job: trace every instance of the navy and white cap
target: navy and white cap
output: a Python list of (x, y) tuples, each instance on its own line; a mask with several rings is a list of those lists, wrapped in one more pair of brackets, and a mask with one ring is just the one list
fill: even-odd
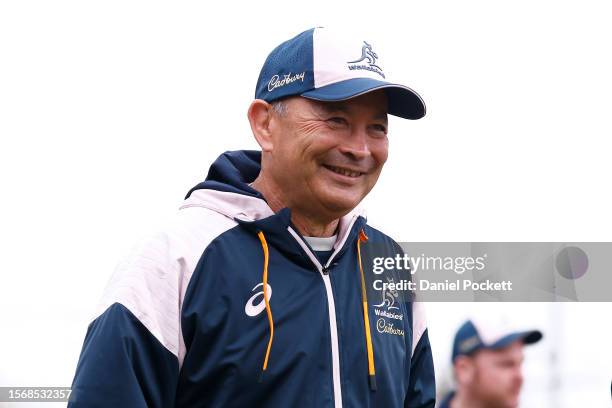
[(510, 326), (508, 322), (504, 321), (495, 321), (480, 319), (472, 319), (465, 322), (458, 330), (455, 336), (453, 347), (452, 359), (453, 363), (457, 357), (461, 355), (471, 355), (481, 349), (501, 349), (517, 341), (522, 341), (523, 344), (532, 344), (538, 342), (543, 336), (541, 332), (537, 330), (519, 330)]
[(317, 27), (303, 32), (275, 48), (266, 59), (259, 76), (254, 98), (272, 102), (288, 96), (299, 95), (306, 98), (323, 101), (337, 101), (346, 100), (379, 89), (385, 89), (388, 99), (388, 114), (408, 119), (421, 119), (425, 114), (426, 108), (423, 100), (416, 92), (406, 86), (391, 82), (383, 69), (382, 59), (376, 52), (376, 43), (367, 38), (347, 35), (343, 32)]

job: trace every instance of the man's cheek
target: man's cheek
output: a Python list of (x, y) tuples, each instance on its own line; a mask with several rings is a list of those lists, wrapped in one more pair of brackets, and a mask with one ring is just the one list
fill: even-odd
[(372, 189), (377, 182), (381, 173), (383, 167), (379, 167), (376, 171), (370, 173), (366, 176), (367, 184), (369, 185), (369, 189)]

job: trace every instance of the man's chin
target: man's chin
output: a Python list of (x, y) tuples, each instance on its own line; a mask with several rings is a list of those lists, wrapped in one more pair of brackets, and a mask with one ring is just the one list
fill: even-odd
[[(321, 183), (312, 186), (310, 190), (311, 195), (310, 199), (314, 199), (314, 204), (322, 210), (328, 213), (329, 216), (337, 218), (347, 214), (357, 207), (364, 197), (363, 186), (354, 186), (349, 188), (345, 187), (339, 187), (335, 185)], [(313, 210), (312, 206), (309, 210)]]
[(324, 207), (330, 212), (336, 214), (338, 218), (343, 216), (347, 214), (353, 210), (358, 205), (361, 200), (346, 198), (348, 197), (333, 197), (322, 200)]
[(519, 404), (520, 400), (519, 396), (515, 396), (517, 397), (511, 397), (508, 401), (506, 405), (506, 408), (515, 408), (519, 407)]

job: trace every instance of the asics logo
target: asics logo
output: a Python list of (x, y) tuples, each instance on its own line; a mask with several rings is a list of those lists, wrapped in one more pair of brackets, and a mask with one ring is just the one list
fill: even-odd
[[(245, 312), (249, 317), (254, 317), (260, 314), (265, 308), (265, 303), (263, 295), (263, 283), (259, 283), (251, 290), (254, 291), (258, 288), (261, 288), (261, 290), (253, 295), (245, 304)], [(272, 295), (272, 289), (270, 285), (266, 283), (267, 293), (267, 297), (269, 303)], [(259, 302), (256, 304), (253, 303), (259, 298), (260, 298)]]

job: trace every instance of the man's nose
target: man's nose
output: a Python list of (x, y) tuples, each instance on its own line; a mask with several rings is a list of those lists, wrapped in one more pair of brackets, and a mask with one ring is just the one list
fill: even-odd
[(371, 154), (370, 148), (368, 144), (368, 140), (367, 129), (359, 127), (354, 127), (347, 138), (343, 142), (340, 146), (340, 151), (344, 154), (350, 156), (356, 160), (360, 160), (369, 157)]

